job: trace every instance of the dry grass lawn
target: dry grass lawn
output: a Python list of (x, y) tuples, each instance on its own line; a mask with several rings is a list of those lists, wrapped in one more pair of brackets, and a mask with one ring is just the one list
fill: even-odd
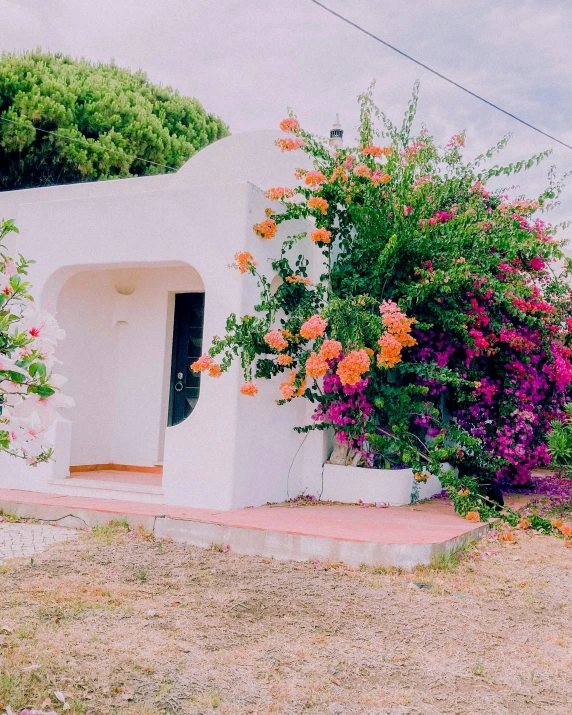
[(145, 715), (168, 713), (363, 715), (399, 714), (464, 715), (542, 714), (563, 715), (572, 709), (572, 552), (559, 539), (518, 532), (516, 544), (485, 539), (459, 563), (444, 563), (409, 574), (368, 569), (352, 570), (337, 564), (283, 563), (147, 539), (142, 531), (136, 539), (106, 527), (29, 560), (10, 563), (0, 574), (0, 703), (17, 711), (25, 706), (70, 713)]

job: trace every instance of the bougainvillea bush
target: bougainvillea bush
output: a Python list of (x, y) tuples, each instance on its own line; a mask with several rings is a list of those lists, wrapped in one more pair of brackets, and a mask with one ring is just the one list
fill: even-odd
[[(507, 140), (468, 163), (463, 157), (464, 134), (456, 135), (439, 147), (425, 128), (412, 133), (417, 101), (417, 86), (401, 126), (395, 126), (373, 103), (370, 91), (362, 96), (358, 146), (338, 150), (303, 130), (293, 115), (280, 123), (285, 135), (276, 142), (281, 151), (304, 151), (311, 159), (314, 168), (298, 170), (290, 187), (271, 187), (265, 195), (272, 203), (254, 230), (261, 240), (273, 240), (279, 224), (304, 217), (316, 225), (308, 234), (289, 236), (278, 248), (272, 268), (283, 280), (275, 294), (251, 253), (236, 254), (235, 267), (258, 280), (262, 295), (254, 316), (229, 317), (226, 334), (192, 367), (218, 376), (239, 355), (246, 378), (242, 393), (256, 395), (256, 379), (284, 374), (279, 403), (303, 396), (316, 404), (312, 424), (301, 429), (334, 428), (337, 441), (348, 449), (348, 460), (370, 467), (413, 467), (418, 481), (437, 471), (445, 460), (459, 468), (445, 479), (458, 509), (465, 514), (475, 508), (474, 494), (485, 494), (491, 483), (522, 484), (529, 481), (532, 469), (550, 462), (545, 438), (551, 422), (561, 416), (572, 379), (570, 332), (572, 321), (568, 268), (554, 227), (542, 219), (563, 188), (551, 176), (549, 188), (534, 200), (509, 196), (505, 190), (491, 190), (488, 180), (536, 166), (548, 153), (505, 167), (490, 165)], [(317, 245), (323, 256), (322, 275), (308, 276), (308, 245)]]
[(25, 279), (30, 262), (20, 256), (16, 261), (7, 255), (4, 240), (7, 235), (17, 231), (13, 221), (0, 221), (0, 451), (25, 460), (32, 466), (52, 458), (53, 450), (47, 438), (47, 431), (61, 408), (73, 406), (73, 400), (60, 391), (66, 379), (51, 372), (56, 360), (54, 355), (57, 342), (65, 336), (52, 315), (36, 307), (29, 292), (31, 286)]

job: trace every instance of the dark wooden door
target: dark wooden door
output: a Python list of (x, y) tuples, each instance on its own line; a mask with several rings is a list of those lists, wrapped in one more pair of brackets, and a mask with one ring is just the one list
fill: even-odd
[(198, 400), (200, 388), (200, 373), (194, 373), (190, 367), (193, 362), (201, 356), (204, 318), (204, 293), (183, 293), (175, 295), (174, 327), (168, 425), (178, 424), (188, 417), (196, 405)]

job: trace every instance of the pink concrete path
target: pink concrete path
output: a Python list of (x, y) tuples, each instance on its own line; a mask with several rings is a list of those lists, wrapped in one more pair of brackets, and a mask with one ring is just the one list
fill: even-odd
[(128, 517), (129, 521), (139, 518), (146, 522), (150, 518), (163, 518), (251, 530), (352, 542), (411, 545), (416, 544), (442, 544), (482, 529), (483, 525), (468, 521), (455, 514), (451, 506), (440, 500), (405, 507), (367, 508), (350, 505), (269, 505), (261, 507), (227, 511), (222, 511), (76, 496), (63, 496), (29, 491), (0, 489), (0, 506), (7, 512), (33, 515), (45, 511), (47, 520), (54, 518), (48, 514), (52, 510), (108, 515), (112, 518)]

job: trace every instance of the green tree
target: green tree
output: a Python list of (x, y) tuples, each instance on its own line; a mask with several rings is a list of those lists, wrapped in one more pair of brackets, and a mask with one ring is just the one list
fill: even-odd
[(151, 84), (143, 72), (131, 72), (111, 64), (95, 64), (61, 55), (34, 51), (21, 54), (5, 54), (0, 57), (0, 190), (4, 190), (163, 173), (178, 168), (197, 151), (229, 133), (227, 125), (219, 118), (206, 112), (196, 99), (182, 96), (170, 88)]

